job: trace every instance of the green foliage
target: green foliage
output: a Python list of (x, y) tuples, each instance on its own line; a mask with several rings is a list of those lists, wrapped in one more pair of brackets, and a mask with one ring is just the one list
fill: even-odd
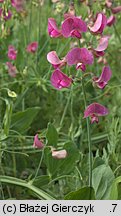
[(11, 129), (14, 130), (18, 131), (20, 133), (25, 133), (26, 130), (28, 130), (31, 124), (38, 113), (40, 109), (39, 107), (32, 107), (34, 108), (29, 108), (23, 111), (18, 112), (12, 115), (11, 124)]
[(110, 199), (113, 200), (121, 200), (121, 176), (120, 176), (115, 179), (114, 180), (111, 188)]
[(110, 192), (112, 183), (114, 179), (114, 175), (112, 171), (109, 166), (103, 165), (101, 165), (97, 167), (93, 170), (92, 183), (94, 189), (96, 194), (96, 199), (100, 200), (104, 200), (109, 199)]
[[(49, 17), (54, 17), (60, 29), (60, 27), (64, 13), (68, 12), (70, 0), (66, 1), (63, 0), (58, 3), (53, 3), (49, 0), (44, 1), (43, 5), (39, 5), (37, 0), (35, 1), (28, 1), (24, 12), (18, 14), (13, 7), (9, 7), (13, 13), (13, 18), (6, 23), (1, 20), (0, 41), (1, 46), (0, 53), (0, 199), (63, 199), (86, 200), (98, 199), (102, 200), (109, 199), (121, 199), (121, 133), (121, 74), (120, 70), (121, 66), (121, 13), (116, 14), (116, 21), (115, 26), (107, 27), (104, 32), (104, 35), (111, 35), (107, 49), (104, 56), (111, 68), (113, 75), (106, 88), (102, 91), (93, 87), (91, 77), (88, 71), (95, 76), (99, 76), (104, 65), (103, 63), (98, 63), (98, 57), (92, 66), (87, 66), (87, 73), (83, 74), (85, 77), (85, 82), (87, 105), (97, 101), (102, 104), (107, 106), (109, 110), (109, 115), (104, 118), (100, 118), (99, 124), (90, 125), (91, 133), (92, 153), (93, 175), (92, 189), (88, 187), (89, 173), (89, 157), (87, 131), (86, 122), (83, 117), (84, 107), (82, 88), (80, 80), (81, 72), (76, 72), (75, 66), (71, 67), (66, 66), (62, 68), (63, 72), (69, 75), (73, 78), (77, 77), (77, 82), (72, 84), (72, 88), (58, 91), (51, 86), (50, 81), (50, 77), (54, 69), (47, 61), (46, 57), (48, 52), (52, 50), (56, 51), (61, 60), (73, 46), (77, 46), (77, 39), (73, 38), (49, 38), (47, 31), (47, 21)], [(88, 18), (88, 14), (91, 9), (92, 14), (105, 10), (107, 18), (110, 16), (110, 10), (105, 8), (105, 1), (89, 1), (89, 6), (79, 1), (75, 1), (75, 7), (76, 15), (81, 15), (83, 19)], [(14, 45), (18, 52), (16, 61), (11, 62), (17, 67), (17, 77), (10, 77), (5, 63), (8, 61), (7, 52), (9, 45)], [(98, 43), (98, 37), (87, 32), (82, 34), (81, 47), (96, 47)], [(52, 157), (52, 149), (58, 151), (64, 149), (67, 151), (67, 158), (59, 160)], [(39, 45), (36, 54), (26, 53), (26, 48), (29, 43), (37, 40)], [(37, 132), (45, 147), (42, 151), (33, 147), (34, 137)], [(118, 6), (118, 1), (112, 4)]]
[(48, 122), (48, 126), (46, 135), (47, 141), (47, 145), (54, 146), (52, 147), (57, 147), (58, 138), (58, 134), (56, 129), (53, 124), (49, 123)]
[(85, 188), (82, 188), (76, 191), (72, 192), (71, 192), (65, 196), (65, 200), (95, 200), (95, 193), (93, 188), (87, 187), (83, 187)]

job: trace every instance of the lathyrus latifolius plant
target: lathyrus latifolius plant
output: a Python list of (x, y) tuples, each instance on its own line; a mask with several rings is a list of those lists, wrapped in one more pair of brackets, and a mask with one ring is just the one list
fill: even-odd
[[(81, 16), (76, 16), (75, 10), (69, 12), (64, 15), (64, 19), (58, 28), (55, 18), (48, 18), (48, 32), (49, 36), (58, 40), (62, 38), (72, 38), (77, 40), (76, 47), (74, 47), (70, 50), (68, 52), (65, 56), (59, 56), (55, 50), (51, 50), (47, 55), (47, 59), (54, 69), (54, 71), (52, 72), (50, 80), (52, 85), (55, 89), (60, 91), (68, 88), (71, 92), (71, 87), (77, 82), (79, 83), (80, 89), (83, 93), (84, 105), (85, 108), (83, 116), (86, 120), (87, 128), (88, 143), (89, 153), (89, 180), (88, 185), (91, 189), (92, 185), (92, 160), (93, 162), (92, 154), (92, 150), (91, 135), (90, 130), (91, 124), (98, 123), (101, 116), (105, 116), (109, 114), (108, 108), (103, 105), (103, 99), (101, 104), (96, 101), (90, 104), (87, 103), (87, 96), (86, 91), (85, 78), (89, 77), (88, 81), (92, 83), (93, 87), (102, 90), (106, 87), (112, 75), (112, 72), (110, 68), (109, 63), (105, 60), (100, 76), (94, 75), (93, 71), (89, 73), (89, 66), (93, 65), (95, 61), (96, 62), (100, 61), (104, 61), (106, 50), (108, 46), (108, 43), (110, 39), (110, 35), (105, 35), (104, 32), (105, 29), (113, 25), (115, 21), (115, 17), (113, 15), (108, 18), (104, 12), (98, 11), (96, 15), (91, 15), (91, 19), (88, 18), (84, 20)], [(83, 41), (83, 35), (87, 34), (89, 35), (90, 40), (86, 40), (85, 36), (85, 43), (81, 44), (81, 41)], [(93, 45), (93, 40), (99, 40), (98, 44), (96, 48)], [(75, 75), (71, 74), (71, 67), (75, 66)], [(68, 68), (67, 73), (65, 73), (62, 71), (64, 67)], [(91, 198), (91, 192), (90, 190), (90, 200)]]

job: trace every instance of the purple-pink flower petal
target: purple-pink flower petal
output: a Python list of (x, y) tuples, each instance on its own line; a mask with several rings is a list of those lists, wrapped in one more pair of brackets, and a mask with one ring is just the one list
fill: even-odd
[(94, 103), (96, 102), (93, 103), (88, 106), (84, 112), (84, 118), (91, 117), (92, 118), (92, 122), (91, 122), (92, 124), (95, 120), (98, 124), (98, 116), (104, 116), (108, 114), (109, 113), (108, 109), (104, 106), (98, 103)]
[(8, 48), (8, 58), (11, 60), (16, 60), (17, 55), (17, 51), (15, 50), (14, 46), (10, 45)]
[(59, 30), (57, 26), (56, 21), (54, 18), (49, 18), (48, 21), (48, 32), (50, 36), (56, 38), (61, 36), (61, 30)]
[(48, 62), (50, 62), (53, 66), (55, 69), (59, 67), (61, 67), (66, 64), (66, 62), (65, 58), (61, 60), (59, 58), (56, 52), (57, 51), (52, 51), (47, 54), (47, 58)]
[(93, 50), (100, 52), (105, 50), (108, 46), (108, 41), (110, 37), (111, 36), (102, 36), (104, 37), (100, 37), (102, 38), (100, 39), (98, 47)]
[(117, 13), (121, 12), (121, 6), (116, 6), (118, 7), (111, 8), (111, 10), (113, 14), (117, 14)]
[(27, 49), (26, 47), (27, 52), (31, 53), (35, 53), (37, 51), (38, 47), (38, 42), (34, 41), (36, 42), (33, 42), (29, 44), (28, 43)]
[(105, 85), (106, 86), (112, 75), (112, 72), (109, 66), (104, 66), (101, 74), (99, 78), (95, 77), (93, 79), (94, 83), (101, 89), (104, 89)]
[(89, 65), (93, 64), (94, 59), (92, 54), (93, 53), (87, 50), (89, 49), (83, 48), (74, 48), (68, 52), (66, 56), (66, 60), (68, 65), (79, 64), (77, 63), (82, 63), (86, 65), (87, 64), (91, 64)]
[(0, 12), (1, 14), (2, 12), (1, 16), (2, 14), (5, 21), (6, 21), (10, 19), (11, 19), (12, 15), (12, 14), (11, 10), (6, 11), (2, 9)]
[(16, 12), (21, 12), (23, 10), (24, 6), (25, 0), (11, 0), (11, 5), (18, 11)]
[(6, 64), (8, 68), (8, 72), (11, 77), (16, 77), (17, 73), (17, 70), (15, 66), (10, 62), (6, 62)]
[(62, 35), (67, 38), (70, 37), (74, 37), (81, 38), (81, 34), (82, 32), (86, 32), (87, 30), (87, 26), (85, 22), (80, 18), (73, 16), (75, 17), (70, 17), (66, 19), (65, 20), (62, 25)]
[(42, 141), (40, 139), (39, 141), (38, 135), (37, 133), (34, 137), (34, 140), (33, 147), (41, 149), (45, 148), (44, 147), (44, 145)]
[(95, 34), (102, 34), (103, 31), (107, 24), (107, 20), (106, 16), (102, 13), (98, 13), (96, 17), (96, 20), (93, 26), (88, 28), (90, 29), (90, 31)]
[(70, 86), (72, 83), (72, 79), (68, 77), (68, 76), (58, 69), (57, 69), (52, 73), (51, 78), (51, 83), (56, 89), (61, 90), (62, 88), (66, 88), (70, 87)]
[(108, 18), (107, 22), (107, 26), (109, 26), (109, 27), (113, 25), (116, 21), (116, 17), (113, 15), (112, 15)]

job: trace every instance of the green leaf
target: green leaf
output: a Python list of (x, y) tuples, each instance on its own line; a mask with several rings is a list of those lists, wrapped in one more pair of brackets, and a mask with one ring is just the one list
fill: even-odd
[(64, 199), (67, 200), (95, 200), (95, 193), (93, 188), (89, 187), (84, 187), (76, 191), (68, 193), (65, 197)]
[(121, 200), (121, 176), (118, 177), (114, 180), (111, 188), (110, 199), (111, 200)]
[(9, 184), (15, 185), (18, 186), (24, 187), (31, 190), (33, 193), (34, 195), (35, 193), (37, 197), (41, 199), (47, 200), (51, 200), (55, 199), (44, 191), (36, 187), (30, 183), (20, 179), (9, 176), (0, 176), (0, 183), (4, 183), (8, 185)]
[(29, 108), (23, 111), (19, 112), (16, 113), (12, 115), (11, 125), (11, 129), (15, 130), (21, 133), (24, 133), (27, 129), (28, 131), (29, 127), (38, 113), (40, 109), (39, 107), (32, 107), (34, 108)]
[(50, 180), (50, 177), (47, 175), (42, 175), (44, 176), (39, 176), (33, 181), (33, 185), (35, 185), (35, 186), (40, 188), (41, 187), (48, 184)]
[(93, 170), (92, 177), (92, 185), (95, 191), (96, 195), (96, 199), (99, 200), (104, 200), (109, 199), (111, 187), (112, 183), (114, 179), (114, 175), (110, 167), (105, 165), (101, 165), (97, 167)]
[(73, 143), (69, 142), (67, 143), (63, 146), (63, 149), (67, 150), (67, 157), (65, 159), (61, 159), (59, 160), (52, 157), (51, 149), (47, 147), (47, 148), (44, 149), (44, 157), (46, 165), (48, 169), (49, 173), (50, 174), (52, 178), (56, 178), (56, 177), (59, 173), (59, 176), (63, 175), (67, 174), (66, 175), (73, 171), (75, 169), (75, 165), (76, 163), (79, 159), (79, 152), (76, 147), (75, 147)]
[(61, 160), (58, 160), (52, 157), (51, 149), (49, 148), (45, 148), (44, 151), (44, 157), (45, 163), (49, 172), (49, 175), (54, 178), (57, 176), (59, 167), (61, 163)]
[(9, 130), (11, 121), (12, 111), (13, 105), (12, 101), (6, 100), (5, 98), (6, 108), (6, 109), (3, 121), (4, 129), (4, 136), (6, 136), (7, 137), (9, 133)]
[(74, 145), (72, 142), (68, 142), (64, 144), (63, 149), (65, 149), (66, 150), (68, 155), (66, 156), (68, 157), (63, 160), (61, 160), (61, 164), (59, 168), (59, 171), (60, 175), (65, 175), (66, 173), (66, 175), (73, 171), (75, 169), (75, 165), (79, 159), (80, 155), (78, 150)]
[(93, 168), (93, 169), (101, 165), (105, 164), (104, 160), (100, 157), (96, 157), (94, 161)]
[(46, 137), (48, 142), (47, 145), (53, 146), (56, 147), (57, 146), (58, 138), (58, 134), (56, 129), (53, 124), (49, 123), (48, 124), (48, 125)]

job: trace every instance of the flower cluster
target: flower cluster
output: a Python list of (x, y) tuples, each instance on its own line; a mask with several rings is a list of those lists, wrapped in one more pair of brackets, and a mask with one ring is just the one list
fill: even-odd
[[(13, 45), (9, 45), (8, 48), (8, 56), (9, 60), (15, 61), (17, 57), (17, 53), (18, 53), (16, 49)], [(8, 67), (8, 72), (11, 77), (16, 77), (17, 73), (17, 71), (16, 66), (12, 65), (14, 64), (10, 62), (6, 62), (6, 66)], [(38, 47), (38, 42), (34, 41), (27, 45), (26, 51), (29, 53), (33, 53), (33, 54), (37, 51)]]
[[(57, 150), (55, 149), (51, 146), (49, 146), (51, 150), (52, 157), (56, 159), (63, 159), (67, 157), (67, 151), (65, 149), (61, 150)], [(43, 141), (38, 138), (38, 134), (37, 133), (34, 137), (34, 141), (33, 146), (35, 148), (41, 149), (41, 150), (45, 148), (45, 146), (43, 142)]]
[[(50, 37), (57, 38), (61, 37), (68, 38), (68, 37), (80, 39), (82, 38), (82, 34), (88, 31), (94, 36), (98, 35), (100, 38), (98, 44), (96, 48), (91, 45), (91, 47), (87, 46), (88, 47), (78, 47), (72, 48), (61, 60), (57, 55), (56, 51), (50, 51), (47, 55), (47, 59), (49, 63), (53, 66), (54, 70), (50, 78), (52, 86), (58, 90), (65, 89), (63, 88), (68, 88), (76, 81), (72, 77), (62, 72), (61, 69), (66, 65), (70, 66), (75, 65), (75, 70), (80, 70), (85, 73), (88, 65), (92, 65), (95, 57), (97, 58), (101, 57), (105, 55), (105, 50), (107, 49), (110, 36), (108, 35), (104, 35), (103, 33), (106, 27), (110, 26), (114, 23), (111, 17), (107, 18), (105, 14), (100, 12), (95, 15), (94, 21), (91, 25), (83, 20), (82, 17), (78, 17), (70, 13), (64, 14), (64, 20), (59, 28), (54, 18), (48, 18), (48, 32)], [(95, 102), (89, 105), (84, 112), (84, 118), (91, 117), (91, 123), (99, 123), (99, 116), (103, 116), (108, 114), (107, 108)], [(111, 68), (107, 65), (103, 67), (102, 72), (99, 77), (94, 75), (92, 77), (92, 83), (94, 87), (98, 87), (100, 89), (104, 89), (110, 79), (112, 75)], [(111, 9), (113, 14), (114, 9)]]
[[(10, 10), (8, 6), (8, 8), (4, 7), (5, 0), (0, 0), (1, 5), (0, 10), (0, 18), (4, 20), (5, 21), (9, 20), (10, 18), (11, 20), (12, 15), (13, 15), (11, 10)], [(15, 8), (17, 12), (19, 12), (23, 11), (24, 7), (25, 0), (11, 0), (10, 2), (12, 7), (14, 7)]]

